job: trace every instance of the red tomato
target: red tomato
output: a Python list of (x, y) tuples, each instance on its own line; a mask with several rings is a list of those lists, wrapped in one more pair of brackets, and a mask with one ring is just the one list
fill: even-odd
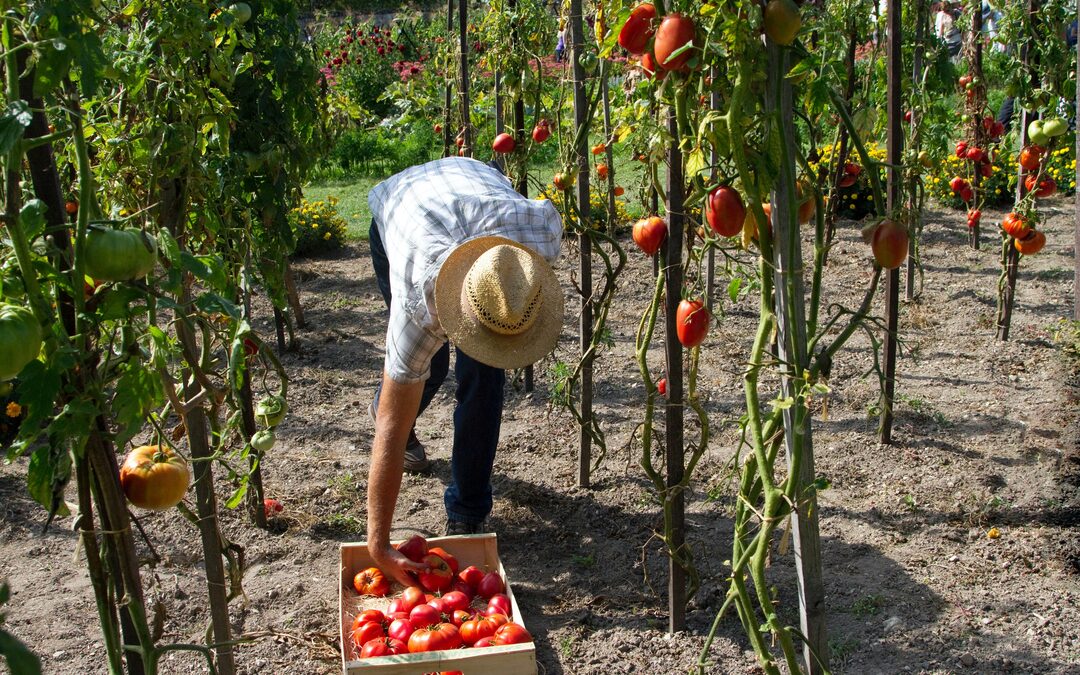
[(505, 645), (527, 643), (532, 642), (532, 637), (524, 627), (519, 624), (511, 622), (497, 628), (493, 638), (493, 645)]
[(493, 640), (493, 636), (490, 636), (479, 639), (472, 645), (475, 648), (489, 647), (494, 645)]
[(79, 207), (78, 201), (70, 200), (65, 203), (65, 210), (67, 214), (73, 216), (77, 214)]
[(632, 54), (638, 55), (643, 53), (654, 32), (652, 23), (656, 16), (656, 9), (652, 4), (642, 3), (632, 9), (630, 15), (620, 31), (618, 38), (618, 44)]
[(537, 124), (532, 131), (532, 139), (537, 143), (544, 143), (550, 136), (550, 129), (547, 125), (541, 124)]
[(471, 588), (474, 594), (477, 587), (484, 576), (485, 572), (475, 565), (470, 565), (458, 573), (458, 579), (463, 582)]
[(1002, 229), (1010, 236), (1016, 239), (1023, 239), (1029, 234), (1032, 228), (1024, 217), (1014, 212), (1009, 212), (1002, 221)]
[(1045, 177), (1036, 182), (1036, 176), (1030, 173), (1025, 179), (1025, 187), (1028, 192), (1034, 192), (1036, 198), (1043, 198), (1051, 196), (1056, 192), (1056, 183), (1051, 177)]
[(368, 622), (359, 625), (352, 633), (352, 638), (355, 646), (359, 649), (366, 645), (370, 641), (386, 637), (386, 633), (381, 622)]
[(419, 628), (409, 637), (408, 648), (411, 653), (456, 649), (462, 645), (462, 639), (456, 627), (449, 623), (438, 623), (430, 626)]
[(428, 554), (435, 554), (444, 560), (449, 566), (453, 575), (457, 575), (460, 567), (459, 562), (456, 557), (451, 554), (440, 547), (432, 547), (428, 549)]
[(677, 310), (676, 317), (677, 338), (683, 346), (690, 348), (700, 345), (706, 336), (709, 328), (709, 315), (702, 302), (698, 299), (690, 300), (680, 300)]
[(958, 141), (955, 147), (955, 153), (958, 158), (965, 158), (968, 145), (966, 141)]
[(463, 608), (459, 610), (455, 610), (451, 618), (451, 622), (460, 629), (462, 623), (473, 617), (473, 614)]
[(959, 193), (963, 192), (965, 188), (970, 188), (970, 185), (967, 180), (966, 180), (961, 177), (957, 176), (950, 180), (950, 187), (953, 192)]
[(1032, 255), (1041, 251), (1045, 244), (1045, 235), (1042, 231), (1032, 230), (1022, 239), (1016, 239), (1013, 246), (1021, 253), (1025, 255)]
[(421, 535), (414, 535), (407, 540), (396, 547), (400, 553), (413, 562), (420, 562), (427, 553), (427, 542)]
[(426, 604), (434, 608), (441, 615), (452, 613), (452, 611), (446, 604), (442, 597), (435, 597), (428, 601)]
[(369, 623), (373, 622), (382, 624), (386, 619), (385, 615), (380, 611), (376, 609), (371, 609), (363, 611), (354, 618), (353, 627), (354, 630), (364, 623)]
[(152, 510), (165, 510), (170, 509), (181, 501), (188, 488), (190, 477), (186, 461), (167, 446), (154, 445), (138, 446), (126, 456), (120, 470), (120, 483), (128, 501), (141, 508)]
[(857, 176), (845, 173), (838, 182), (838, 187), (845, 188), (853, 186), (857, 181)]
[(423, 604), (427, 602), (424, 591), (420, 588), (412, 585), (404, 590), (400, 598), (402, 605), (400, 611), (408, 612), (418, 605)]
[(489, 598), (499, 593), (503, 593), (505, 589), (505, 585), (501, 577), (497, 571), (490, 571), (481, 580), (477, 587), (477, 594), (483, 598)]
[(464, 610), (469, 606), (470, 600), (467, 595), (459, 591), (450, 591), (443, 595), (441, 599), (443, 603), (451, 613), (457, 610)]
[(907, 229), (902, 225), (890, 219), (885, 219), (874, 230), (872, 237), (871, 244), (874, 257), (878, 264), (885, 269), (895, 269), (905, 260), (908, 252), (909, 236)]
[(367, 658), (392, 655), (404, 654), (408, 653), (408, 648), (406, 644), (399, 640), (391, 638), (376, 638), (369, 641), (362, 646), (359, 656), (361, 658)]
[(607, 164), (598, 164), (597, 167), (597, 171), (598, 177), (602, 180), (606, 179), (608, 175), (609, 171)]
[(657, 392), (662, 396), (666, 396), (667, 392), (667, 383), (666, 378), (662, 377), (656, 382)]
[(421, 586), (425, 589), (431, 591), (441, 591), (450, 587), (454, 576), (450, 566), (443, 558), (435, 554), (427, 554), (422, 561), (428, 565), (427, 571), (421, 571), (418, 575)]
[(459, 578), (456, 578), (451, 585), (451, 590), (461, 593), (466, 596), (470, 603), (475, 596), (475, 588), (470, 586)]
[(497, 629), (508, 622), (507, 618), (503, 615), (484, 616), (476, 615), (469, 619), (462, 622), (460, 630), (460, 636), (465, 645), (474, 645), (477, 641), (487, 637), (492, 637)]
[(658, 68), (656, 59), (651, 52), (647, 52), (641, 56), (640, 65), (650, 79), (657, 75), (659, 72), (659, 79), (663, 79), (666, 74), (666, 71)]
[(438, 623), (441, 619), (440, 612), (435, 608), (427, 604), (420, 604), (413, 608), (409, 614), (409, 620), (413, 627), (418, 629)]
[(706, 202), (705, 214), (707, 222), (712, 230), (721, 236), (728, 237), (736, 235), (741, 231), (746, 214), (745, 205), (738, 191), (729, 186), (720, 186), (711, 191)]
[(396, 619), (391, 622), (387, 631), (388, 636), (406, 643), (413, 632), (415, 628), (411, 621), (407, 619)]
[(396, 614), (405, 613), (407, 616), (408, 610), (411, 610), (411, 607), (407, 608), (404, 601), (399, 598), (391, 601), (385, 613), (388, 617)]
[[(504, 614), (508, 617), (512, 616), (511, 607), (511, 603), (509, 597), (502, 593), (492, 595), (489, 599), (487, 610), (496, 609), (498, 613)], [(490, 613), (486, 611), (485, 613)]]
[(659, 67), (669, 71), (675, 71), (684, 69), (687, 62), (693, 55), (694, 49), (690, 48), (673, 57), (673, 53), (688, 44), (693, 42), (695, 35), (695, 26), (692, 19), (685, 15), (678, 13), (672, 13), (665, 16), (657, 30), (654, 45), (654, 54)]
[(642, 251), (651, 256), (656, 254), (667, 235), (667, 224), (661, 217), (653, 216), (638, 221), (633, 225), (632, 238)]
[(389, 592), (391, 583), (377, 567), (371, 567), (358, 572), (355, 576), (353, 581), (355, 590), (361, 595), (384, 596)]
[(283, 511), (283, 505), (277, 499), (271, 498), (264, 498), (264, 513), (266, 518), (269, 518)]
[(516, 142), (513, 136), (508, 133), (502, 133), (496, 136), (492, 144), (492, 150), (496, 153), (503, 154), (512, 152), (516, 146)]

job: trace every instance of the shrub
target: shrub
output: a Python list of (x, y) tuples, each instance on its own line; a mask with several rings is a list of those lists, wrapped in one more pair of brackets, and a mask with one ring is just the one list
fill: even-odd
[(292, 210), (289, 215), (289, 221), (296, 239), (295, 254), (301, 256), (312, 255), (338, 249), (344, 245), (346, 230), (346, 223), (336, 210), (337, 198), (330, 197), (325, 201), (313, 201), (303, 200), (300, 206)]
[[(864, 166), (854, 184), (848, 187), (838, 188), (835, 198), (839, 201), (835, 212), (839, 218), (859, 220), (874, 212), (874, 201), (868, 172)], [(810, 167), (816, 174), (822, 162), (831, 168), (838, 146), (828, 145), (821, 148), (819, 158), (810, 162)], [(885, 162), (885, 151), (877, 145), (869, 145), (866, 150), (871, 159), (877, 162)], [(854, 147), (849, 147), (849, 151), (847, 161), (861, 166), (862, 162)], [(882, 169), (880, 173), (883, 189), (885, 184), (885, 173)]]

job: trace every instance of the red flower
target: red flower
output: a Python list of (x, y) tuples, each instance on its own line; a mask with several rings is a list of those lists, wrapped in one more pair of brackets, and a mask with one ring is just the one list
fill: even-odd
[(328, 49), (326, 50), (324, 50), (324, 56), (326, 57), (330, 57), (331, 53), (332, 52)]
[(378, 55), (382, 56), (383, 54), (384, 56), (385, 51), (383, 47), (379, 47), (377, 51)]
[(410, 69), (410, 73), (416, 75), (414, 74), (419, 74), (420, 70), (417, 66), (411, 66)]
[(335, 57), (333, 60), (333, 64), (336, 65), (341, 65), (343, 59), (339, 57)]

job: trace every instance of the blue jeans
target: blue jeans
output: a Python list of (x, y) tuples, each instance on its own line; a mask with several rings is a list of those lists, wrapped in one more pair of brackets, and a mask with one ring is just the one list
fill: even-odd
[[(456, 348), (455, 377), (457, 382), (451, 469), (452, 479), (444, 494), (444, 502), (448, 519), (478, 526), (490, 513), (492, 508), (491, 475), (499, 438), (504, 400), (505, 371), (478, 362)], [(432, 359), (429, 379), (425, 382), (417, 416), (424, 412), (445, 380), (449, 370), (450, 347), (447, 341)], [(369, 234), (370, 249), (377, 283), (386, 303), (390, 307), (389, 261), (376, 224), (373, 218)], [(382, 380), (375, 393), (376, 409)]]

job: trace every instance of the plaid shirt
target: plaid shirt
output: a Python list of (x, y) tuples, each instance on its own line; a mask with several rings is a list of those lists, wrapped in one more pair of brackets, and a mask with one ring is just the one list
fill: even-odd
[(426, 380), (429, 375), (431, 360), (447, 338), (439, 323), (434, 300), (435, 281), (443, 262), (453, 248), (466, 241), (480, 236), (500, 235), (529, 247), (553, 264), (560, 252), (562, 228), (560, 216), (550, 201), (531, 200), (518, 194), (500, 172), (475, 159), (449, 157), (412, 167), (384, 181), (370, 191), (368, 202), (389, 260), (391, 304), (386, 343), (385, 370), (393, 380), (404, 383)]

